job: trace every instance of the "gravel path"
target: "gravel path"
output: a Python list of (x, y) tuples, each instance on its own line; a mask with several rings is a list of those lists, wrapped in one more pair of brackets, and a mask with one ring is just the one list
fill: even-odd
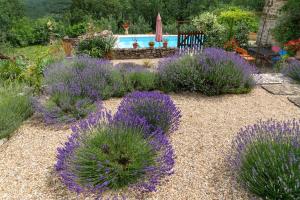
[[(175, 174), (166, 182), (159, 187), (157, 192), (149, 195), (144, 199), (175, 200), (186, 200), (199, 199), (203, 200), (218, 199), (250, 199), (247, 193), (236, 187), (230, 177), (230, 173), (226, 164), (226, 156), (233, 137), (241, 127), (255, 122), (260, 119), (266, 119), (270, 118), (283, 119), (300, 118), (300, 109), (295, 106), (284, 96), (274, 96), (260, 88), (256, 88), (250, 94), (242, 95), (228, 95), (220, 97), (206, 97), (194, 94), (172, 95), (173, 99), (182, 111), (183, 117), (180, 129), (170, 137), (176, 152)], [(6, 143), (0, 147), (0, 199), (18, 200), (41, 199), (45, 200), (56, 199), (78, 199), (76, 195), (68, 193), (51, 174), (55, 160), (56, 148), (65, 141), (71, 131), (62, 128), (58, 130), (42, 125), (35, 120), (30, 120), (24, 124), (14, 136)], [(105, 102), (106, 107), (114, 111), (121, 99), (113, 99)]]

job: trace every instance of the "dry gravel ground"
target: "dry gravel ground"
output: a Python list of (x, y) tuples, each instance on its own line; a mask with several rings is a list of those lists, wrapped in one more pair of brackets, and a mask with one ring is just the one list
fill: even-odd
[[(195, 94), (170, 95), (182, 111), (183, 116), (180, 129), (170, 137), (176, 152), (175, 174), (159, 187), (157, 192), (149, 195), (143, 199), (174, 200), (196, 200), (251, 199), (249, 195), (241, 189), (236, 187), (231, 178), (226, 162), (226, 157), (233, 137), (241, 127), (255, 122), (260, 119), (274, 118), (279, 119), (300, 118), (300, 110), (287, 100), (286, 96), (274, 96), (260, 88), (256, 88), (250, 94), (242, 95), (228, 95), (220, 97), (206, 97)], [(56, 148), (65, 141), (71, 131), (62, 128), (58, 129), (50, 128), (32, 119), (25, 123), (9, 141), (0, 147), (0, 199), (18, 200), (41, 199), (45, 200), (56, 199), (80, 199), (74, 194), (69, 194), (51, 174), (55, 160)], [(113, 99), (105, 102), (106, 106), (114, 112), (121, 99)]]

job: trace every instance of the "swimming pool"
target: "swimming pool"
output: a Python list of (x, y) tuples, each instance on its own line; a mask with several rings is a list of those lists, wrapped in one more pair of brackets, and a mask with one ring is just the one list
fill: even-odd
[[(149, 44), (147, 44), (151, 41), (155, 41), (155, 35), (119, 35), (117, 40), (115, 48), (133, 48), (133, 43), (136, 39), (139, 45), (139, 48), (145, 48), (149, 47)], [(177, 47), (177, 35), (164, 35), (163, 38), (168, 40), (168, 47)], [(162, 47), (163, 45), (161, 41), (161, 43), (155, 42), (155, 48)]]

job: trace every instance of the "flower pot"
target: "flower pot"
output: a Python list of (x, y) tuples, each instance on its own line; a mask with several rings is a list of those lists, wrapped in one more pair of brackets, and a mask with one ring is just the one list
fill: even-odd
[(168, 42), (163, 42), (163, 46), (164, 48), (168, 48)]
[(72, 57), (72, 48), (73, 50), (72, 41), (69, 39), (63, 39), (63, 47), (66, 57)]
[(299, 60), (300, 60), (300, 51), (299, 49), (296, 53), (295, 58)]
[(149, 45), (150, 49), (154, 49), (154, 45)]
[(138, 43), (133, 43), (133, 48), (136, 49), (138, 48)]

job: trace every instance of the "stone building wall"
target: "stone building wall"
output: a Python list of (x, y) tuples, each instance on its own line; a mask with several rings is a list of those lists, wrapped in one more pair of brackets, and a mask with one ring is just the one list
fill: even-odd
[(177, 49), (175, 48), (153, 48), (155, 49), (146, 48), (132, 49), (134, 48), (120, 49), (117, 48), (113, 50), (113, 58), (116, 59), (135, 59), (154, 58), (161, 58), (163, 57), (172, 55), (176, 53)]
[[(272, 36), (272, 29), (275, 28), (280, 12), (279, 12), (282, 7), (288, 1), (286, 0), (266, 0), (266, 2), (261, 20), (260, 25), (260, 27), (257, 36), (257, 42), (255, 42), (259, 45), (260, 44), (263, 46), (269, 46), (276, 45), (276, 40), (275, 42)], [(263, 29), (264, 26), (264, 31)]]

